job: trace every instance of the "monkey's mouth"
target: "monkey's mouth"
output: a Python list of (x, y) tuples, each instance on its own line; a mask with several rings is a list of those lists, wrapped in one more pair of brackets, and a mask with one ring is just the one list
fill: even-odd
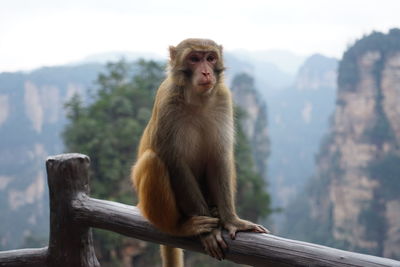
[(199, 83), (199, 86), (204, 87), (211, 87), (212, 86), (212, 82), (210, 81), (205, 82)]
[(215, 80), (211, 78), (212, 79), (208, 78), (203, 78), (205, 79), (200, 79), (202, 80), (198, 81), (198, 86), (203, 87), (213, 87), (215, 84)]
[(214, 87), (214, 83), (212, 82), (209, 82), (205, 83), (200, 83), (199, 85), (199, 89), (198, 89), (201, 94), (206, 94), (210, 92), (213, 88)]

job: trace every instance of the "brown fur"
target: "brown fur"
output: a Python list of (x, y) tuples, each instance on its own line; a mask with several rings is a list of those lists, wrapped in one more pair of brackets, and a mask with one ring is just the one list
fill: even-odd
[[(234, 140), (232, 100), (229, 89), (224, 85), (223, 74), (222, 47), (208, 39), (188, 39), (183, 41), (176, 47), (170, 47), (170, 59), (169, 74), (158, 90), (151, 118), (143, 134), (138, 151), (138, 159), (132, 170), (132, 179), (139, 198), (138, 206), (144, 216), (160, 230), (170, 234), (184, 236), (199, 235), (207, 253), (219, 259), (223, 258), (222, 248), (226, 248), (226, 243), (222, 240), (219, 225), (227, 229), (233, 239), (237, 230), (252, 230), (258, 232), (267, 232), (263, 227), (238, 218), (234, 206), (234, 194), (236, 183), (233, 146)], [(182, 253), (173, 248), (163, 247), (162, 252), (164, 264), (171, 263), (167, 266), (182, 266)], [(216, 207), (217, 218), (213, 218), (210, 207)]]

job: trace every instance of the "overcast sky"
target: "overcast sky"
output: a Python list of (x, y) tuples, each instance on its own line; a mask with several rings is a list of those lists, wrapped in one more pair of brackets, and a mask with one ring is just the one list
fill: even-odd
[(114, 51), (134, 51), (153, 52), (167, 58), (167, 47), (189, 37), (205, 37), (213, 39), (224, 46), (226, 50), (242, 49), (251, 50), (268, 50), (273, 49), (288, 50), (300, 55), (307, 55), (318, 52), (330, 56), (340, 58), (347, 46), (363, 35), (375, 30), (387, 32), (389, 28), (400, 27), (400, 0), (394, 0), (265, 0), (204, 0), (200, 1), (180, 0), (166, 1), (152, 0), (0, 0), (0, 71), (28, 70), (36, 67), (63, 64), (79, 60), (91, 54)]

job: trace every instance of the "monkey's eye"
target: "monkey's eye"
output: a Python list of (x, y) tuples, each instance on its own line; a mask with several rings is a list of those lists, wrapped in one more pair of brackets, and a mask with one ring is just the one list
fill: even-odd
[(200, 62), (200, 57), (197, 55), (193, 55), (189, 57), (189, 62), (192, 63), (196, 63)]
[(216, 61), (216, 57), (214, 55), (210, 55), (207, 57), (207, 61), (211, 63), (215, 63)]

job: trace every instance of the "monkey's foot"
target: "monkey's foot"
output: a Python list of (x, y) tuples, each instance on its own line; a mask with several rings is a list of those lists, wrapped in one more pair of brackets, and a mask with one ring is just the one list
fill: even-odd
[(234, 240), (238, 231), (250, 231), (260, 233), (265, 233), (267, 234), (271, 232), (263, 226), (258, 224), (253, 223), (249, 221), (236, 218), (234, 219), (224, 223), (222, 223), (223, 227), (228, 231), (230, 236), (232, 240)]
[(182, 224), (182, 230), (186, 236), (194, 236), (206, 233), (210, 233), (213, 229), (217, 228), (219, 223), (219, 219), (217, 218), (210, 217), (206, 216), (192, 216)]
[(224, 240), (223, 240), (220, 229), (215, 229), (210, 233), (201, 235), (200, 238), (202, 244), (207, 254), (219, 260), (221, 260), (225, 258), (224, 251), (228, 247)]

